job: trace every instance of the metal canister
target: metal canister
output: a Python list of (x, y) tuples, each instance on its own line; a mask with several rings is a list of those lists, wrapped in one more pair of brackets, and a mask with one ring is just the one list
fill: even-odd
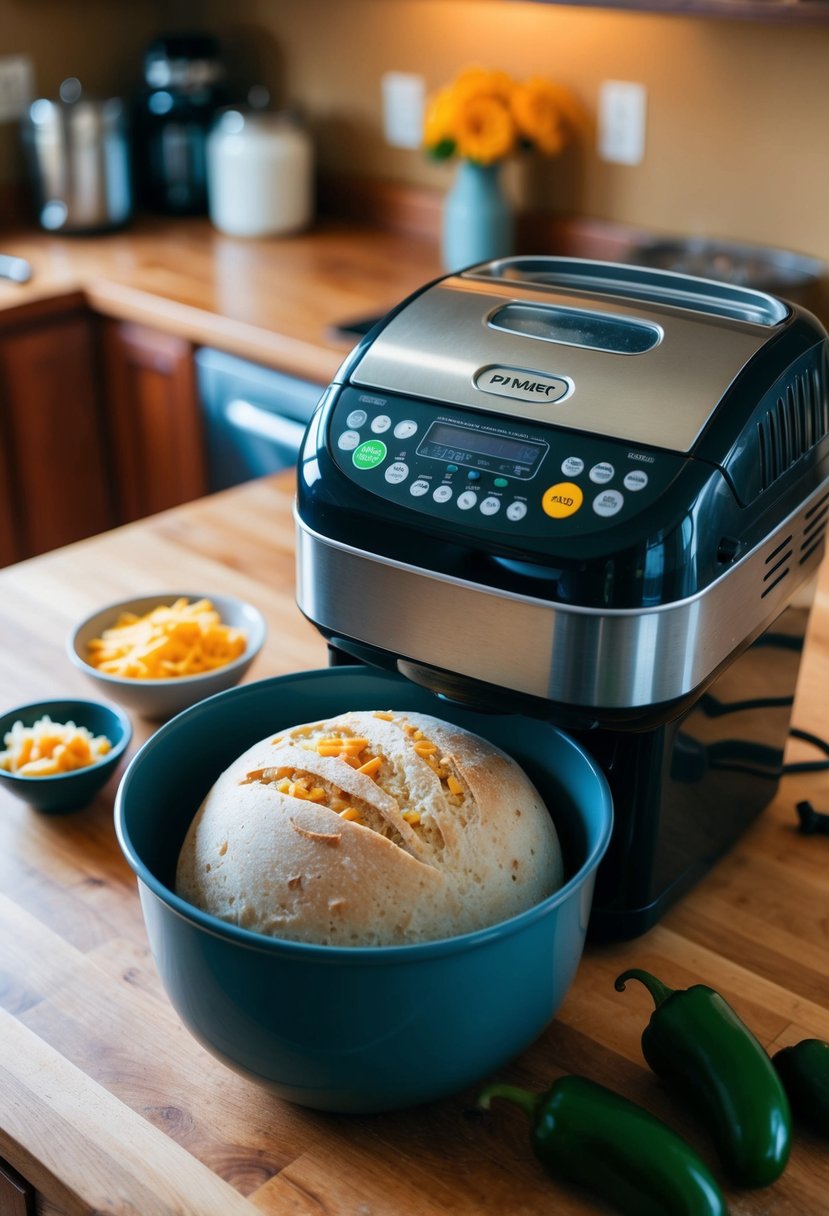
[(98, 101), (84, 97), (78, 78), (70, 78), (61, 83), (59, 100), (40, 98), (31, 103), (22, 119), (22, 136), (27, 159), (36, 217), (41, 227), (49, 231), (73, 233), (103, 231), (123, 226), (132, 218), (133, 206), (127, 114), (124, 102), (118, 96)]

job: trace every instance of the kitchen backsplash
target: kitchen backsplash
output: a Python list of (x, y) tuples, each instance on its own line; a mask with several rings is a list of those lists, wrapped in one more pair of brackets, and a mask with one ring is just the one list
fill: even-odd
[[(829, 260), (829, 145), (823, 125), (829, 99), (829, 27), (778, 25), (526, 3), (515, 0), (302, 0), (235, 0), (179, 0), (171, 6), (154, 0), (114, 6), (103, 0), (77, 0), (71, 7), (54, 0), (0, 0), (0, 54), (27, 52), (34, 58), (38, 91), (53, 94), (65, 74), (84, 76), (95, 90), (123, 91), (135, 85), (146, 40), (173, 25), (204, 28), (220, 37), (238, 77), (267, 84), (276, 103), (298, 102), (309, 121), (320, 170), (448, 189), (452, 165), (431, 163), (419, 150), (390, 149), (383, 139), (380, 80), (389, 69), (422, 75), (428, 89), (436, 88), (467, 62), (499, 67), (517, 76), (544, 74), (569, 87), (584, 108), (585, 126), (576, 145), (557, 160), (527, 167), (518, 188), (528, 205), (556, 212), (571, 212), (668, 233), (694, 233), (780, 245)], [(634, 166), (605, 163), (596, 155), (594, 124), (599, 85), (606, 79), (639, 82), (647, 88), (645, 160)], [(20, 169), (14, 129), (0, 125), (0, 180), (13, 179)]]

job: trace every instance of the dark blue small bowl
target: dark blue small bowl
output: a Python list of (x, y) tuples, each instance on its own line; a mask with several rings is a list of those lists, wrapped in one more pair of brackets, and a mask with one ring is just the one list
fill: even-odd
[(105, 757), (90, 766), (50, 776), (24, 776), (0, 769), (0, 786), (42, 812), (60, 814), (80, 809), (90, 803), (114, 772), (131, 741), (132, 725), (127, 715), (116, 707), (89, 700), (77, 699), (54, 699), (19, 706), (0, 715), (0, 751), (4, 746), (5, 736), (18, 721), (28, 728), (46, 714), (55, 723), (73, 722), (88, 729), (94, 735), (105, 735), (113, 745)]

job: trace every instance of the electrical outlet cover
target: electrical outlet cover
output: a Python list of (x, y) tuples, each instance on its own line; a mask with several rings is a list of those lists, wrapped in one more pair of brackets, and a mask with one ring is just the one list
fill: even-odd
[(384, 136), (390, 146), (405, 148), (419, 148), (422, 143), (423, 120), (425, 103), (425, 83), (423, 77), (413, 74), (389, 70), (381, 78)]
[(608, 80), (601, 85), (599, 93), (598, 122), (598, 154), (605, 161), (631, 165), (639, 164), (644, 159), (647, 90), (643, 84), (623, 81)]
[(18, 120), (33, 99), (34, 89), (34, 72), (32, 60), (28, 55), (21, 55), (0, 56), (0, 122), (10, 122)]

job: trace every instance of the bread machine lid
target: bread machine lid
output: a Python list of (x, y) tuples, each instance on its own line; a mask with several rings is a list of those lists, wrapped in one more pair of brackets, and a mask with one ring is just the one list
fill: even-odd
[(445, 277), (412, 299), (389, 320), (351, 368), (350, 382), (361, 387), (434, 400), (681, 452), (689, 452), (723, 396), (741, 370), (790, 315), (786, 304), (767, 294), (675, 273), (580, 259), (539, 257), (506, 259)]

